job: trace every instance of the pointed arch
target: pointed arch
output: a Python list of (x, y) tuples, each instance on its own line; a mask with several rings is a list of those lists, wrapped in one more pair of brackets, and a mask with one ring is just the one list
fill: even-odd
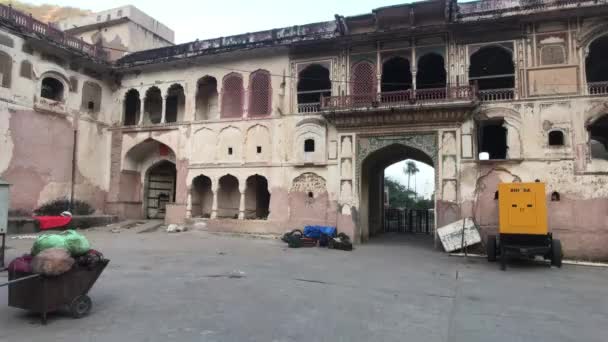
[(272, 97), (271, 74), (266, 70), (261, 69), (254, 72), (250, 75), (249, 90), (249, 97), (248, 116), (255, 117), (270, 115), (272, 110)]
[(222, 83), (221, 116), (223, 118), (239, 118), (243, 116), (243, 103), (244, 97), (243, 78), (241, 74), (233, 72), (225, 76)]

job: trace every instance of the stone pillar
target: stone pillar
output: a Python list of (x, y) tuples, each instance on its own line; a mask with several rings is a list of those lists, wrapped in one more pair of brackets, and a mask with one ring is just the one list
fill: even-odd
[(219, 187), (217, 182), (213, 183), (215, 182), (212, 181), (211, 189), (213, 194), (212, 199), (212, 206), (210, 218), (212, 219), (216, 219), (218, 215), (218, 195)]
[(189, 186), (187, 191), (186, 208), (186, 218), (191, 218), (192, 216), (192, 188), (193, 187)]
[(245, 200), (246, 182), (240, 182), (239, 185), (240, 196), (239, 209), (238, 219), (240, 220), (244, 220), (245, 218)]
[(160, 124), (165, 124), (166, 122), (166, 107), (167, 96), (163, 96), (165, 97), (162, 97), (161, 106), (161, 114), (162, 112), (161, 120)]
[(138, 114), (139, 116), (138, 125), (141, 126), (143, 125), (144, 119), (143, 121), (144, 115), (144, 101), (139, 96), (139, 107)]

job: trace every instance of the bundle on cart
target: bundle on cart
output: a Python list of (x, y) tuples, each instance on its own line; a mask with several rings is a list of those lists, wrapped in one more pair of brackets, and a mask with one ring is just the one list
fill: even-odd
[(24, 309), (29, 311), (41, 313), (43, 323), (46, 324), (47, 313), (67, 307), (74, 318), (79, 318), (87, 314), (91, 309), (92, 303), (87, 294), (109, 262), (100, 252), (92, 249), (86, 237), (73, 230), (69, 230), (58, 234), (44, 234), (38, 237), (32, 247), (31, 252), (13, 260), (9, 265), (9, 282), (0, 286), (9, 285), (9, 306)]

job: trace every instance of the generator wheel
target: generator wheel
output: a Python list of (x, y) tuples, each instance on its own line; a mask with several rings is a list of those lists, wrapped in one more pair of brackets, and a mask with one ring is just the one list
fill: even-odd
[(562, 263), (562, 259), (563, 255), (562, 254), (562, 250), (561, 241), (557, 239), (553, 239), (552, 242), (551, 259), (551, 263), (553, 266), (560, 267), (561, 269)]
[(69, 306), (70, 312), (73, 318), (81, 318), (88, 314), (92, 307), (92, 302), (90, 298), (86, 295), (82, 295), (75, 298)]
[(487, 258), (488, 262), (494, 262), (498, 259), (496, 258), (497, 246), (497, 240), (495, 235), (488, 235), (487, 239), (486, 248)]

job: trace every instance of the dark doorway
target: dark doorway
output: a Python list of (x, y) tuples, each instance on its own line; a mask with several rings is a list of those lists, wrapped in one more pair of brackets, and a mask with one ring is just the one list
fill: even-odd
[(163, 219), (166, 214), (166, 205), (175, 201), (176, 172), (176, 168), (174, 163), (167, 161), (162, 161), (148, 169), (146, 180), (146, 216), (150, 219)]

